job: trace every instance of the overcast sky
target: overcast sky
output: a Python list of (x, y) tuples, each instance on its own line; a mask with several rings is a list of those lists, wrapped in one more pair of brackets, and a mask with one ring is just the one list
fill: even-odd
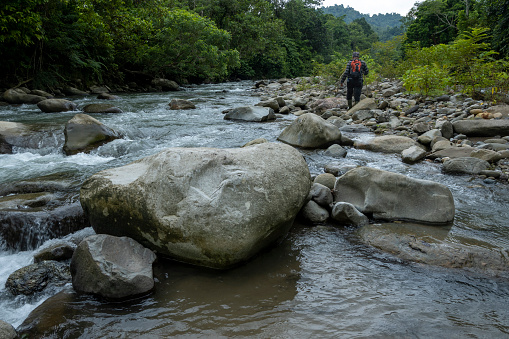
[(322, 6), (327, 7), (341, 4), (345, 7), (351, 7), (356, 10), (363, 14), (368, 14), (373, 15), (373, 14), (398, 13), (405, 17), (410, 10), (414, 4), (418, 0), (391, 0), (387, 1), (381, 0), (324, 0)]

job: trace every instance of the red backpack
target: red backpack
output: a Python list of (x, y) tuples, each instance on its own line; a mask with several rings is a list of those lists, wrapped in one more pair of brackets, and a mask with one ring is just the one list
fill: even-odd
[(350, 77), (354, 79), (361, 78), (361, 68), (362, 64), (360, 60), (352, 60), (350, 66)]

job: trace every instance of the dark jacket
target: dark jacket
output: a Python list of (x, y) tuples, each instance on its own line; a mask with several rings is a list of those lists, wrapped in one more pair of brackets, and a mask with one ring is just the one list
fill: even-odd
[[(345, 79), (350, 75), (351, 65), (352, 59), (347, 63), (346, 68), (341, 78), (340, 82), (343, 83), (344, 83)], [(361, 61), (361, 80), (362, 80), (364, 75), (368, 75), (369, 71), (367, 66), (365, 62), (363, 60), (359, 60)]]

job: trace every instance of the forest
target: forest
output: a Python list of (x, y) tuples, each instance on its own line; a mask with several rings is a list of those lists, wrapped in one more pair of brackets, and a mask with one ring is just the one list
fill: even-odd
[(508, 90), (509, 24), (509, 0), (427, 0), (416, 4), (398, 25), (394, 24), (395, 14), (349, 17), (337, 12), (339, 6), (324, 8), (321, 0), (10, 0), (0, 5), (0, 58), (3, 66), (0, 70), (0, 87), (6, 88), (25, 84), (35, 88), (49, 88), (78, 81), (85, 86), (93, 84), (121, 84), (134, 79), (159, 77), (174, 80), (181, 84), (247, 79), (275, 78), (319, 75), (333, 79), (339, 77), (352, 51), (360, 51), (372, 71), (368, 81), (384, 78), (398, 78), (403, 80), (408, 90), (428, 95), (447, 88), (457, 87), (469, 93), (479, 93), (487, 87), (492, 88), (492, 94)]

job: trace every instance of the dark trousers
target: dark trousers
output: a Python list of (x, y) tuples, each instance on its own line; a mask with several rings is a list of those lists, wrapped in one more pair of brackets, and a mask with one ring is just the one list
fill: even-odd
[(360, 99), (362, 88), (362, 82), (356, 83), (353, 82), (355, 81), (347, 81), (347, 100), (352, 100), (352, 96), (353, 96), (355, 101), (359, 103)]

